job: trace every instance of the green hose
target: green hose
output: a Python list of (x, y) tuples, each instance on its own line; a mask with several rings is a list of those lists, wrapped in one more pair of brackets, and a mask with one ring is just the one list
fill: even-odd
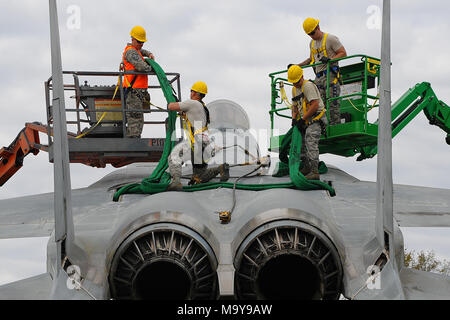
[[(166, 185), (164, 189), (164, 184), (168, 174), (164, 175), (168, 165), (167, 159), (175, 144), (175, 141), (171, 141), (172, 134), (175, 129), (175, 124), (177, 115), (176, 111), (169, 111), (168, 124), (168, 128), (166, 134), (166, 142), (164, 145), (163, 153), (157, 166), (149, 178), (144, 179), (141, 184), (133, 184), (122, 187), (114, 194), (113, 201), (118, 201), (120, 195), (127, 193), (146, 193), (147, 188), (143, 188), (143, 184), (159, 184), (161, 181), (161, 187), (151, 186), (158, 192), (166, 191), (167, 187)], [(157, 77), (166, 99), (167, 103), (176, 102), (172, 89), (163, 69), (154, 60), (146, 58), (146, 62), (150, 64)], [(170, 174), (169, 179), (170, 181)]]
[[(235, 188), (241, 190), (251, 190), (256, 191), (277, 188), (290, 188), (304, 190), (328, 190), (331, 196), (335, 196), (335, 190), (328, 184), (319, 180), (307, 180), (299, 171), (301, 162), (300, 155), (302, 140), (301, 134), (295, 126), (289, 130), (289, 139), (285, 139), (284, 151), (289, 147), (289, 174), (292, 181), (288, 183), (268, 184), (236, 184), (229, 182), (211, 182), (195, 185), (187, 186), (183, 186), (183, 191), (191, 192), (219, 188)], [(130, 184), (121, 188), (114, 194), (113, 201), (117, 201), (122, 194), (127, 194), (131, 193), (138, 194), (153, 194), (166, 191), (171, 179), (170, 174), (165, 172), (168, 166), (168, 157), (174, 146), (174, 141), (171, 141), (172, 133), (175, 129), (176, 115), (176, 111), (169, 111), (169, 120), (166, 141), (171, 143), (165, 143), (162, 156), (157, 166), (150, 177), (144, 179), (139, 183)], [(162, 68), (153, 60), (145, 59), (151, 66), (156, 74), (165, 97), (168, 103), (175, 102), (171, 87)]]

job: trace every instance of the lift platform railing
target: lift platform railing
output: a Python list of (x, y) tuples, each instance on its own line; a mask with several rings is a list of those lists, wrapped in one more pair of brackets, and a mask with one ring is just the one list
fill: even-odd
[[(75, 108), (66, 108), (66, 113), (76, 113), (76, 120), (67, 120), (67, 126), (76, 126), (76, 135), (79, 136), (88, 131), (96, 124), (101, 116), (106, 112), (105, 116), (100, 123), (104, 125), (116, 126), (114, 132), (108, 131), (102, 132), (100, 136), (126, 137), (127, 112), (124, 94), (123, 80), (124, 75), (139, 75), (146, 74), (150, 76), (155, 76), (155, 72), (108, 72), (86, 71), (63, 71), (63, 74), (68, 74), (73, 75), (73, 84), (64, 84), (64, 91), (75, 91)], [(107, 86), (89, 86), (85, 80), (84, 85), (80, 85), (80, 77), (111, 77), (118, 80), (117, 85)], [(52, 108), (51, 103), (52, 80), (51, 76), (44, 84), (46, 101), (47, 122), (50, 129), (53, 124)], [(180, 73), (166, 73), (169, 82), (171, 86), (175, 84), (174, 95), (181, 99)], [(154, 108), (148, 109), (133, 109), (132, 113), (167, 113), (169, 110)], [(144, 121), (144, 125), (153, 125), (158, 124), (165, 125), (166, 121)], [(149, 85), (148, 89), (161, 89), (160, 85)], [(97, 101), (106, 101), (106, 106), (102, 108), (102, 104), (97, 104)], [(49, 133), (49, 145), (52, 141), (52, 137)], [(88, 132), (86, 136), (93, 136), (92, 132)], [(158, 81), (151, 81), (149, 78), (149, 83), (158, 83)], [(92, 127), (83, 127), (83, 123)], [(121, 129), (119, 133), (117, 127)], [(98, 132), (95, 136), (99, 137)]]
[[(328, 153), (349, 157), (359, 154), (358, 161), (373, 157), (377, 154), (378, 126), (378, 119), (369, 123), (368, 112), (373, 109), (378, 107), (378, 97), (368, 93), (370, 89), (374, 89), (376, 80), (379, 82), (380, 60), (366, 55), (355, 55), (343, 58), (330, 60), (327, 65), (327, 93), (326, 98), (327, 116), (328, 120), (330, 105), (333, 101), (340, 100), (341, 123), (327, 126), (326, 134), (322, 135), (319, 142), (319, 150), (321, 154)], [(440, 127), (446, 134), (446, 142), (450, 145), (450, 107), (438, 98), (428, 82), (422, 82), (407, 90), (396, 102), (391, 105), (392, 133), (392, 139), (422, 111), (428, 119), (430, 124)], [(270, 151), (278, 153), (284, 136), (274, 136), (274, 125), (275, 115), (280, 117), (291, 118), (291, 114), (282, 113), (290, 108), (278, 106), (283, 102), (279, 84), (288, 80), (283, 77), (287, 70), (269, 74), (271, 81), (271, 90), (272, 96), (270, 113), (271, 123), (271, 132)], [(341, 83), (341, 96), (330, 98), (329, 78), (330, 62), (359, 58), (360, 62), (349, 64), (340, 67)], [(316, 64), (302, 67), (306, 69), (320, 64)], [(286, 83), (286, 86), (292, 87), (291, 83)]]
[[(362, 113), (365, 121), (367, 124), (367, 112), (374, 107), (378, 106), (367, 102), (370, 100), (377, 101), (379, 97), (368, 94), (367, 90), (374, 87), (374, 78), (379, 79), (379, 67), (380, 59), (360, 54), (337, 59), (330, 60), (327, 64), (327, 97), (326, 101), (327, 117), (329, 120), (329, 111), (330, 103), (335, 100), (341, 100), (341, 104), (346, 99), (354, 97), (360, 97), (364, 103), (358, 102), (358, 105), (362, 104), (363, 109), (358, 111)], [(330, 88), (329, 84), (330, 70), (330, 63), (341, 61), (354, 59), (358, 57), (362, 63), (353, 64), (340, 67), (340, 72), (342, 79), (343, 85), (345, 85), (361, 81), (361, 91), (341, 95), (335, 98), (330, 98)], [(271, 109), (269, 112), (271, 116), (271, 129), (274, 129), (274, 114), (281, 117), (290, 118), (292, 116), (279, 113), (290, 109), (286, 107), (276, 108), (283, 103), (280, 93), (279, 84), (282, 80), (287, 86), (292, 87), (292, 84), (288, 83), (287, 78), (280, 76), (287, 73), (287, 69), (269, 74), (271, 80)], [(324, 63), (317, 63), (301, 67), (304, 69), (312, 68)], [(353, 103), (354, 108), (358, 107)], [(359, 68), (362, 64), (364, 68)]]
[[(336, 100), (340, 100), (341, 123), (333, 126), (327, 126), (327, 133), (321, 137), (319, 149), (321, 153), (331, 153), (346, 156), (351, 156), (360, 151), (363, 146), (376, 144), (377, 131), (374, 125), (369, 122), (367, 114), (371, 110), (378, 107), (378, 97), (369, 93), (368, 90), (375, 88), (375, 83), (379, 76), (380, 59), (366, 55), (359, 54), (331, 60), (327, 63), (327, 75), (326, 106), (326, 116), (329, 121), (329, 112), (331, 103)], [(271, 123), (271, 132), (270, 151), (277, 152), (283, 136), (274, 136), (275, 116), (291, 119), (290, 113), (285, 112), (290, 108), (280, 106), (283, 102), (280, 91), (280, 81), (288, 88), (292, 88), (292, 84), (288, 83), (286, 77), (287, 69), (269, 74), (271, 81), (271, 107), (269, 112)], [(330, 97), (330, 65), (336, 61), (351, 62), (340, 67), (341, 96), (334, 98)], [(305, 70), (323, 64), (317, 63), (301, 67)]]
[[(145, 74), (149, 75), (149, 92), (152, 98), (157, 88), (162, 89), (155, 72), (102, 72), (80, 71), (64, 71), (63, 74), (73, 76), (73, 83), (64, 84), (64, 90), (76, 93), (70, 98), (75, 98), (75, 107), (69, 105), (65, 110), (66, 114), (66, 124), (70, 129), (75, 128), (76, 133), (68, 131), (69, 158), (71, 163), (82, 163), (86, 165), (97, 167), (105, 167), (107, 163), (115, 167), (119, 167), (136, 162), (158, 162), (163, 152), (167, 133), (167, 117), (162, 121), (144, 121), (144, 125), (161, 125), (164, 129), (160, 137), (153, 136), (158, 130), (152, 130), (152, 136), (131, 139), (126, 136), (127, 117), (129, 112), (138, 113), (168, 113), (165, 102), (163, 106), (155, 108), (135, 110), (127, 110), (124, 95), (123, 79), (124, 75), (140, 75)], [(47, 115), (49, 161), (53, 162), (52, 134), (53, 120), (51, 100), (52, 89), (52, 78), (45, 82), (46, 107)], [(180, 73), (165, 73), (167, 80), (167, 86), (172, 89), (174, 96), (181, 100)], [(101, 85), (91, 86), (85, 81), (84, 85), (79, 82), (86, 77), (112, 77), (118, 85)], [(182, 123), (180, 118), (180, 126), (182, 129)], [(152, 105), (155, 99), (151, 99)]]

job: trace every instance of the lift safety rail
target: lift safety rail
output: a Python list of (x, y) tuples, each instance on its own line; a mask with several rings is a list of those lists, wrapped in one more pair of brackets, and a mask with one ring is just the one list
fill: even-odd
[[(358, 59), (358, 62), (340, 67), (341, 87), (341, 96), (330, 99), (329, 81), (327, 82), (326, 115), (329, 121), (329, 106), (335, 100), (340, 100), (341, 123), (334, 125), (328, 125), (326, 129), (326, 135), (322, 135), (319, 144), (319, 149), (321, 154), (329, 153), (342, 156), (349, 157), (359, 154), (357, 161), (374, 157), (377, 153), (378, 121), (370, 122), (368, 118), (368, 112), (378, 107), (378, 95), (369, 94), (369, 89), (375, 89), (377, 82), (379, 86), (380, 59), (360, 54), (338, 59), (330, 60), (327, 64), (327, 76), (329, 80), (330, 63), (343, 60)], [(423, 110), (430, 123), (438, 126), (447, 133), (446, 142), (450, 145), (450, 107), (438, 99), (431, 87), (430, 83), (422, 82), (409, 90), (391, 106), (392, 120), (392, 137), (396, 136), (413, 118)], [(284, 118), (291, 118), (290, 112), (284, 112), (290, 107), (279, 107), (283, 103), (284, 87), (292, 88), (286, 77), (287, 69), (269, 74), (271, 81), (271, 108), (269, 112), (271, 123), (270, 151), (279, 153), (283, 135), (278, 136), (274, 135), (274, 129), (275, 115)], [(319, 63), (302, 67), (305, 69), (319, 65)]]
[[(144, 125), (158, 125), (162, 127), (161, 137), (137, 138), (126, 138), (126, 125), (127, 113), (122, 79), (125, 74), (149, 74), (149, 89), (161, 89), (160, 83), (156, 80), (152, 81), (156, 76), (155, 72), (101, 72), (79, 71), (64, 71), (63, 74), (73, 76), (73, 84), (64, 84), (64, 90), (74, 92), (75, 106), (65, 107), (68, 131), (69, 158), (71, 163), (80, 163), (95, 167), (105, 167), (108, 163), (115, 167), (121, 167), (136, 162), (158, 162), (163, 152), (166, 138), (167, 118), (159, 121), (144, 121)], [(52, 132), (53, 127), (52, 98), (52, 77), (44, 83), (45, 89), (47, 124), (33, 123), (26, 123), (25, 127), (8, 147), (0, 149), (0, 187), (22, 167), (24, 157), (30, 153), (37, 155), (40, 150), (49, 152), (49, 161), (53, 163)], [(167, 79), (166, 89), (172, 91), (175, 97), (181, 100), (180, 73), (166, 73)], [(92, 86), (86, 81), (80, 85), (80, 77), (112, 77), (118, 82), (117, 86), (98, 85)], [(136, 110), (132, 112), (143, 113), (167, 113), (166, 104), (161, 108), (152, 104), (155, 108)], [(48, 145), (40, 144), (39, 132), (47, 134), (48, 138)], [(70, 133), (69, 128), (75, 131)], [(176, 84), (176, 90), (172, 87)]]

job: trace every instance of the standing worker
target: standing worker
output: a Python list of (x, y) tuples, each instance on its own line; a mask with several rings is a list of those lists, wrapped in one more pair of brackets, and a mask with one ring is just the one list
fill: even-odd
[(288, 70), (288, 81), (293, 84), (292, 126), (296, 126), (302, 134), (301, 158), (303, 165), (301, 172), (307, 180), (320, 180), (318, 168), (319, 162), (319, 141), (321, 136), (321, 132), (326, 128), (327, 120), (325, 115), (326, 111), (324, 104), (320, 96), (320, 92), (314, 83), (303, 78), (303, 69), (297, 65), (293, 65)]
[[(154, 55), (149, 51), (142, 49), (144, 42), (146, 42), (146, 31), (140, 26), (134, 26), (130, 32), (131, 38), (131, 43), (128, 43), (123, 54), (123, 71), (129, 71), (148, 72), (152, 71), (151, 66), (144, 61), (144, 56), (154, 60)], [(123, 84), (125, 95), (126, 110), (135, 110), (150, 109), (150, 96), (147, 90), (148, 88), (148, 76), (147, 74), (140, 75), (124, 75)], [(143, 111), (139, 112), (126, 112), (127, 124), (126, 136), (130, 138), (140, 138), (143, 129), (144, 119)]]
[(182, 186), (181, 182), (182, 166), (183, 162), (191, 160), (193, 167), (193, 173), (191, 183), (196, 184), (207, 182), (218, 175), (220, 173), (221, 177), (220, 181), (227, 181), (229, 177), (229, 165), (225, 163), (215, 168), (207, 169), (208, 165), (203, 152), (209, 143), (209, 138), (207, 133), (209, 121), (209, 112), (203, 101), (203, 99), (207, 93), (207, 86), (204, 82), (198, 81), (192, 86), (190, 94), (190, 99), (182, 102), (177, 102), (169, 103), (168, 110), (177, 111), (182, 113), (184, 127), (187, 134), (187, 139), (177, 144), (172, 151), (168, 158), (168, 164), (169, 170), (172, 180), (168, 187), (168, 191), (182, 191)]
[[(331, 34), (322, 32), (320, 29), (319, 20), (312, 18), (306, 18), (303, 24), (303, 28), (306, 34), (311, 37), (310, 48), (310, 57), (297, 65), (302, 66), (323, 62), (324, 63), (313, 68), (316, 75), (315, 83), (320, 91), (323, 100), (326, 104), (327, 72), (327, 64), (329, 60), (334, 59), (342, 58), (347, 56), (346, 50), (337, 37)], [(340, 97), (340, 75), (338, 62), (331, 62), (329, 68), (330, 72), (329, 79), (329, 88), (330, 86), (329, 98)], [(340, 114), (340, 100), (338, 99), (330, 102), (330, 124), (332, 125), (341, 123)]]

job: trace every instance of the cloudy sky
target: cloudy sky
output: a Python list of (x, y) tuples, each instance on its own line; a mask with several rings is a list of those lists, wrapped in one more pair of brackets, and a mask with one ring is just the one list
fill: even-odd
[[(63, 70), (116, 71), (133, 25), (142, 25), (147, 31), (148, 42), (143, 46), (154, 53), (157, 61), (166, 72), (177, 72), (181, 74), (182, 95), (187, 98), (190, 86), (200, 79), (208, 84), (209, 93), (206, 100), (229, 99), (241, 105), (249, 114), (252, 128), (258, 130), (269, 129), (270, 85), (268, 73), (285, 69), (287, 64), (301, 62), (309, 56), (309, 38), (300, 27), (307, 16), (319, 18), (322, 30), (337, 35), (350, 55), (363, 54), (379, 57), (381, 33), (378, 13), (382, 5), (382, 0), (315, 1), (281, 0), (212, 1), (200, 0), (141, 1), (136, 0), (127, 5), (122, 1), (58, 1)], [(45, 109), (44, 81), (48, 79), (51, 71), (48, 12), (48, 1), (40, 0), (0, 1), (0, 66), (3, 75), (0, 79), (0, 144), (7, 147), (27, 121), (46, 122)], [(396, 100), (409, 88), (423, 81), (430, 82), (439, 99), (450, 104), (450, 88), (448, 84), (450, 44), (443, 39), (450, 30), (449, 3), (440, 0), (416, 1), (397, 0), (392, 2), (392, 100)], [(450, 188), (450, 148), (444, 141), (445, 133), (437, 127), (430, 126), (422, 112), (393, 140), (393, 183), (442, 188)], [(26, 238), (19, 243), (9, 240), (0, 240), (0, 284), (45, 271), (45, 238), (31, 241)], [(45, 152), (36, 156), (30, 155), (25, 159), (24, 166), (0, 191), (0, 199), (53, 191), (53, 169)], [(440, 257), (450, 259), (450, 250), (447, 246), (450, 235), (448, 229), (429, 230), (409, 228), (404, 233), (407, 248), (434, 249)], [(344, 170), (362, 180), (376, 181), (376, 158), (359, 163), (353, 159), (322, 154), (321, 159)], [(71, 168), (72, 188), (86, 187), (114, 169), (99, 169), (73, 164)], [(283, 133), (289, 122), (278, 121), (276, 125)], [(115, 84), (115, 79), (102, 79), (97, 84)], [(73, 106), (73, 100), (66, 95), (67, 107)], [(155, 98), (154, 103), (164, 106), (164, 101)], [(307, 78), (313, 78), (312, 74), (305, 73)], [(262, 148), (268, 142), (260, 141)]]

